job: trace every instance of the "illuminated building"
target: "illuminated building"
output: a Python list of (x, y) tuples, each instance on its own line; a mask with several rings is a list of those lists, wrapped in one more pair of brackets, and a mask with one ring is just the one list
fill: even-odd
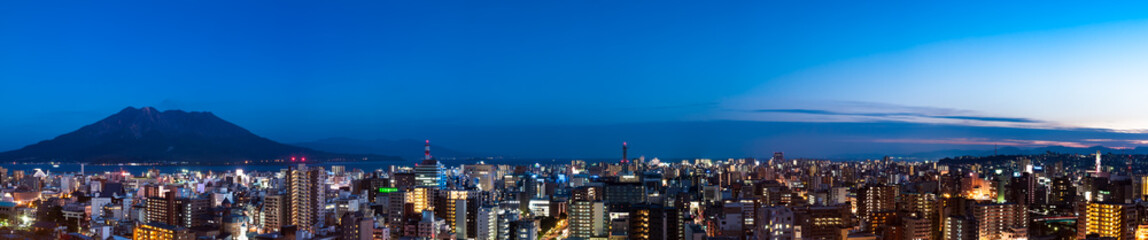
[(537, 216), (548, 217), (551, 209), (550, 202), (549, 200), (536, 198), (528, 200), (528, 210), (533, 214), (531, 215)]
[[(468, 227), (473, 228), (473, 216), (468, 216), (468, 204), (477, 204), (476, 195), (469, 191), (463, 190), (441, 190), (434, 196), (438, 197), (434, 200), (436, 216), (443, 218), (450, 227), (459, 235), (458, 239), (473, 238), (473, 236), (467, 237), (468, 232), (473, 232)], [(428, 188), (419, 188), (421, 189), (428, 190)]]
[(475, 180), (474, 186), (475, 184), (480, 190), (489, 191), (494, 189), (494, 180), (496, 176), (496, 171), (494, 171), (494, 165), (482, 164), (477, 165), (464, 165), (464, 174), (468, 179)]
[(446, 186), (446, 179), (443, 177), (445, 170), (444, 166), (430, 155), (430, 150), (429, 139), (426, 144), (426, 147), (424, 159), (421, 163), (416, 165), (414, 170), (415, 174), (415, 179), (417, 186), (423, 187), (442, 188)]
[(350, 212), (345, 214), (341, 218), (341, 222), (338, 226), (339, 235), (341, 240), (370, 240), (374, 239), (374, 218), (364, 217), (361, 212)]
[(1026, 206), (1011, 203), (1005, 204), (976, 204), (973, 208), (973, 215), (975, 219), (975, 225), (978, 239), (1000, 239), (1004, 237), (1000, 234), (1010, 231), (1018, 231), (1014, 229), (1027, 229), (1029, 222), (1028, 214)]
[(572, 192), (569, 219), (572, 237), (580, 238), (602, 237), (608, 235), (609, 226), (608, 217), (606, 214), (607, 210), (604, 204), (601, 200), (602, 197), (601, 188), (592, 186), (584, 186), (573, 189)]
[(509, 223), (510, 233), (509, 240), (535, 240), (539, 238), (540, 224), (538, 220), (528, 219), (521, 220), (515, 221)]
[(882, 211), (880, 212), (870, 212), (867, 216), (868, 220), (864, 222), (863, 228), (864, 230), (874, 234), (879, 234), (888, 229), (895, 227), (893, 224), (898, 216), (896, 212), (892, 211)]
[(571, 200), (588, 200), (586, 201), (603, 200), (603, 195), (602, 188), (597, 186), (582, 186), (571, 190)]
[(789, 207), (781, 206), (775, 206), (777, 207), (762, 208), (758, 210), (756, 219), (758, 219), (757, 230), (754, 237), (759, 240), (785, 240), (793, 239), (801, 235), (795, 231), (799, 228), (796, 225), (794, 213)]
[(1029, 173), (1019, 173), (1019, 175), (1012, 178), (1007, 189), (1009, 201), (1010, 202), (1025, 206), (1035, 203), (1035, 191), (1036, 179), (1034, 175)]
[(448, 232), (444, 232), (445, 221), (435, 218), (431, 210), (421, 212), (421, 219), (415, 225), (413, 234), (409, 233), (405, 235), (410, 236), (416, 236), (422, 239), (437, 239), (441, 236), (445, 237)]
[(263, 226), (264, 232), (274, 232), (279, 230), (281, 226), (288, 225), (283, 223), (288, 222), (287, 218), (289, 215), (287, 211), (288, 207), (288, 200), (286, 195), (269, 195), (264, 197), (262, 214), (263, 220)]
[(370, 202), (376, 202), (379, 195), (386, 193), (380, 190), (386, 188), (386, 191), (397, 191), (397, 189), (392, 186), (390, 179), (382, 177), (380, 173), (376, 172), (369, 175), (369, 176), (358, 181), (354, 192), (367, 191), (367, 200)]
[(1093, 183), (1097, 185), (1097, 192), (1096, 196), (1098, 202), (1129, 203), (1133, 203), (1136, 198), (1133, 191), (1133, 180), (1126, 178), (1118, 179), (1112, 178), (1107, 179), (1097, 179), (1098, 181)]
[(133, 240), (190, 240), (195, 239), (195, 235), (190, 233), (187, 228), (160, 223), (148, 223), (146, 224), (141, 224), (136, 226), (133, 231)]
[(904, 227), (904, 234), (903, 239), (908, 240), (928, 240), (932, 239), (933, 229), (933, 224), (932, 220), (915, 213), (909, 215), (901, 218), (901, 222)]
[(594, 237), (603, 237), (607, 235), (608, 227), (608, 218), (605, 206), (602, 201), (586, 200), (572, 200), (569, 217), (569, 221), (571, 232), (571, 237), (578, 238), (584, 238), (588, 239)]
[(498, 207), (493, 207), (497, 215), (498, 216), (493, 218), (497, 220), (497, 234), (494, 238), (499, 240), (517, 238), (516, 234), (514, 233), (517, 225), (515, 222), (519, 220), (521, 216), (521, 211), (515, 209), (499, 210)]
[[(858, 202), (858, 209), (857, 213), (867, 225), (873, 225), (871, 219), (873, 213), (895, 211), (896, 209), (896, 203), (895, 201), (898, 191), (896, 186), (868, 186), (861, 188), (857, 194)], [(873, 232), (874, 229), (868, 229), (867, 227), (866, 231)]]
[[(330, 202), (334, 204), (334, 211), (333, 216), (343, 216), (348, 213), (360, 212), (360, 200), (356, 195), (351, 197), (340, 197)], [(343, 225), (342, 218), (343, 217), (339, 217), (336, 221), (335, 225)]]
[(322, 215), (322, 210), (325, 203), (325, 183), (326, 175), (324, 170), (320, 167), (316, 167), (310, 168), (302, 164), (288, 168), (286, 178), (290, 218), (289, 219), (290, 225), (295, 225), (300, 230), (306, 231), (314, 233), (314, 226), (324, 219)]
[[(901, 218), (905, 221), (925, 221), (928, 223), (913, 222), (913, 227), (918, 228), (928, 226), (928, 232), (931, 234), (935, 232), (940, 232), (941, 226), (941, 202), (936, 194), (928, 193), (902, 193), (902, 198), (905, 205), (904, 209), (909, 212), (908, 216)], [(914, 239), (920, 237), (914, 233), (915, 229), (908, 226), (910, 222), (903, 222), (906, 226), (905, 235), (912, 235), (915, 237), (906, 237), (906, 239)], [(925, 239), (940, 238), (940, 235), (934, 235)]]
[(419, 188), (414, 188), (409, 191), (405, 193), (405, 198), (404, 203), (412, 205), (411, 214), (421, 214), (425, 210), (432, 209), (431, 201), (436, 191), (434, 189), (422, 187), (417, 187)]
[(665, 207), (658, 205), (632, 205), (629, 214), (627, 239), (632, 240), (667, 239), (682, 239), (684, 233), (683, 228), (683, 223), (681, 218), (681, 214), (677, 209), (670, 207)]
[(444, 166), (436, 160), (430, 159), (432, 160), (424, 160), (415, 167), (415, 180), (418, 187), (427, 187), (440, 188), (445, 187), (446, 183), (443, 173), (445, 170)]
[(162, 223), (172, 225), (174, 225), (175, 221), (174, 204), (174, 196), (170, 197), (151, 197), (146, 199), (145, 208), (146, 206), (146, 218), (147, 222)]
[(828, 198), (827, 205), (831, 205), (844, 204), (848, 202), (848, 192), (849, 188), (845, 187), (834, 187), (829, 190), (827, 197)]
[(972, 221), (964, 216), (954, 215), (945, 217), (944, 224), (942, 231), (943, 240), (972, 240), (976, 239), (974, 233), (975, 227), (972, 223)]
[(476, 240), (496, 240), (499, 235), (499, 231), (498, 208), (495, 206), (482, 206), (477, 210), (476, 225)]
[(626, 176), (622, 176), (617, 181), (607, 182), (604, 188), (603, 200), (609, 205), (624, 204), (637, 204), (644, 203), (648, 196), (645, 192), (644, 187), (641, 183), (637, 182), (635, 177), (633, 182), (628, 182)]
[(1075, 198), (1077, 189), (1076, 188), (1068, 177), (1057, 177), (1052, 180), (1051, 189), (1051, 195), (1049, 199), (1052, 203), (1063, 206), (1070, 206)]
[(188, 228), (205, 225), (210, 213), (210, 199), (202, 198), (192, 198), (176, 197), (174, 193), (168, 193), (164, 196), (147, 198), (145, 205), (146, 209), (146, 218), (148, 222), (160, 223)]
[(211, 218), (211, 200), (207, 198), (178, 198), (176, 201), (176, 207), (177, 225), (189, 228), (203, 226), (207, 224), (207, 219)]
[(1095, 234), (1101, 237), (1110, 237), (1119, 240), (1130, 240), (1134, 238), (1135, 230), (1138, 225), (1136, 221), (1136, 212), (1133, 205), (1113, 203), (1083, 203), (1081, 207), (1081, 211), (1077, 221), (1077, 229), (1078, 238), (1081, 239), (1088, 235)]
[(979, 176), (976, 172), (972, 172), (960, 179), (960, 188), (962, 196), (969, 199), (982, 200), (987, 200), (991, 199), (995, 196), (993, 190), (992, 184), (981, 178)]
[(1138, 225), (1136, 231), (1136, 240), (1148, 240), (1148, 225)]
[(849, 205), (838, 205), (836, 206), (812, 207), (798, 208), (794, 209), (794, 215), (801, 226), (801, 237), (807, 239), (836, 239), (844, 229), (851, 229), (854, 224)]
[(416, 178), (414, 173), (410, 172), (395, 172), (391, 174), (392, 187), (402, 189), (407, 189), (411, 188), (416, 187), (418, 183), (417, 184)]

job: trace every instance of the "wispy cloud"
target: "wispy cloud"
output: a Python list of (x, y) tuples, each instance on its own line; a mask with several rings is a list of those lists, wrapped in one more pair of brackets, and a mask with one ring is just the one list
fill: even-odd
[(1142, 93), (1148, 86), (1143, 76), (1148, 75), (1148, 58), (1143, 58), (1148, 52), (1148, 21), (1136, 20), (1060, 29), (961, 39), (917, 46), (903, 51), (883, 53), (804, 69), (766, 82), (741, 96), (728, 98), (725, 104), (751, 109), (795, 108), (852, 111), (848, 108), (825, 108), (821, 106), (786, 106), (784, 102), (796, 99), (807, 101), (847, 100), (971, 110), (977, 113), (973, 115), (1022, 117), (1050, 122), (1035, 124), (976, 118), (971, 124), (993, 123), (999, 126), (1037, 128), (1087, 128), (1118, 132), (1148, 133), (1148, 111), (1133, 111), (1129, 107), (1148, 100), (1148, 96)]
[(824, 101), (809, 100), (781, 99), (770, 101), (756, 101), (726, 102), (721, 105), (722, 112), (711, 115), (719, 118), (732, 120), (805, 122), (898, 122), (955, 125), (960, 126), (977, 126), (1040, 129), (1077, 129), (1078, 127), (1068, 126), (1058, 123), (1032, 118), (992, 115), (971, 110), (937, 107), (904, 105), (876, 102), (828, 100)]
[(1148, 145), (1148, 140), (1140, 139), (1083, 139), (1082, 141), (1086, 142), (1103, 143), (1108, 144), (1117, 143), (1121, 143), (1135, 145)]
[(825, 115), (846, 116), (881, 117), (912, 117), (927, 118), (946, 119), (965, 120), (978, 121), (997, 122), (1020, 123), (1042, 123), (1042, 121), (1024, 118), (991, 117), (979, 116), (947, 115), (935, 115), (922, 113), (902, 112), (843, 112), (815, 109), (760, 109), (755, 112), (770, 113), (786, 113), (809, 114)]
[(1028, 147), (1051, 146), (1058, 146), (1080, 148), (1085, 148), (1093, 146), (1088, 144), (1072, 141), (1035, 140), (1011, 139), (996, 139), (974, 138), (947, 138), (943, 139), (875, 139), (871, 142), (886, 143), (898, 143), (921, 144), (939, 144), (962, 145), (992, 145), (1005, 146)]

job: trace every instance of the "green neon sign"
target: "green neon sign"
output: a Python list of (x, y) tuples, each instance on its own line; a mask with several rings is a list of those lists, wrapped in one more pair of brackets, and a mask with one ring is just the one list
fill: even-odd
[(397, 192), (397, 188), (379, 188), (378, 191), (380, 193), (386, 193)]

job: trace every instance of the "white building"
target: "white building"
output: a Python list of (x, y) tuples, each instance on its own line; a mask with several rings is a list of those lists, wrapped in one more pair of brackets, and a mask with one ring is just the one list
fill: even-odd
[(529, 203), (529, 208), (532, 213), (536, 216), (540, 216), (547, 217), (549, 216), (550, 208), (550, 201), (545, 199), (531, 199)]
[(594, 237), (603, 237), (608, 236), (609, 224), (604, 203), (601, 201), (573, 201), (570, 207), (569, 219), (571, 232), (571, 237), (576, 238), (584, 238), (588, 239)]
[(495, 240), (498, 236), (498, 208), (495, 206), (483, 206), (478, 209), (476, 219), (476, 240)]
[(796, 229), (793, 211), (789, 208), (784, 206), (776, 206), (778, 207), (762, 208), (757, 212), (758, 223), (755, 238), (759, 240), (784, 240), (799, 239), (800, 235)]

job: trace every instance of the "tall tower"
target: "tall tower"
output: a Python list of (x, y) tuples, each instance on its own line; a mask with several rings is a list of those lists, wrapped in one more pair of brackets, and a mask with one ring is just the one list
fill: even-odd
[(427, 140), (425, 147), (424, 159), (420, 164), (416, 164), (415, 169), (415, 180), (418, 185), (422, 187), (442, 188), (446, 187), (446, 178), (444, 177), (445, 167), (431, 156), (430, 149), (429, 140)]
[(621, 162), (624, 163), (628, 163), (629, 161), (627, 154), (628, 148), (627, 143), (625, 142), (623, 142), (622, 151), (622, 158)]
[(430, 154), (430, 149), (429, 140), (430, 139), (426, 140), (424, 156), (424, 160), (431, 160), (432, 158)]
[(1096, 167), (1095, 171), (1097, 174), (1101, 173), (1101, 152), (1098, 150), (1096, 154), (1096, 159), (1095, 163)]

